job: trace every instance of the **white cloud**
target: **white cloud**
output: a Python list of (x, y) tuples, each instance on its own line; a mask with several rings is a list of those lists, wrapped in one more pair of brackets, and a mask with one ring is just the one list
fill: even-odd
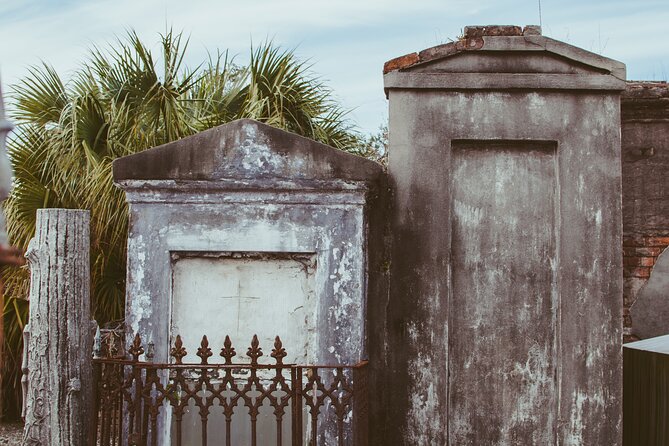
[[(314, 70), (326, 78), (347, 107), (356, 109), (355, 114), (363, 128), (373, 132), (382, 120), (386, 106), (383, 94), (381, 70), (384, 60), (445, 42), (459, 34), (464, 26), (471, 24), (518, 24), (539, 23), (538, 2), (519, 0), (482, 0), (475, 3), (462, 0), (338, 0), (248, 0), (244, 3), (218, 0), (118, 0), (49, 2), (33, 1), (0, 4), (0, 70), (5, 84), (14, 82), (25, 74), (25, 67), (42, 59), (51, 62), (61, 74), (75, 69), (86, 56), (91, 44), (104, 45), (133, 27), (146, 42), (157, 42), (157, 34), (170, 26), (192, 36), (187, 64), (195, 66), (207, 57), (206, 50), (228, 49), (244, 58), (252, 41), (257, 43), (268, 37), (289, 48), (297, 46), (298, 55), (313, 60)], [(669, 61), (669, 41), (666, 30), (669, 19), (669, 8), (662, 7), (663, 0), (648, 0), (641, 2), (564, 0), (560, 2), (542, 0), (545, 34), (626, 62), (630, 78), (666, 78)]]

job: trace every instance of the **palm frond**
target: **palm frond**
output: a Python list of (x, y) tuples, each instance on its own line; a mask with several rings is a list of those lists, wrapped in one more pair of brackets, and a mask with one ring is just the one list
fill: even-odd
[(68, 101), (64, 84), (52, 66), (45, 63), (41, 66), (34, 66), (29, 69), (29, 74), (12, 88), (16, 111), (13, 116), (21, 123), (29, 123), (44, 126), (59, 123), (61, 113)]
[[(218, 52), (205, 63), (191, 69), (184, 65), (189, 40), (171, 30), (160, 36), (159, 55), (154, 55), (133, 30), (109, 48), (92, 48), (88, 59), (66, 84), (48, 64), (31, 68), (27, 76), (14, 87), (15, 117), (18, 126), (9, 146), (9, 155), (15, 174), (14, 188), (3, 206), (10, 243), (24, 250), (34, 233), (36, 209), (50, 207), (91, 209), (91, 258), (92, 304), (99, 323), (122, 318), (124, 306), (128, 210), (122, 191), (114, 186), (111, 167), (113, 159), (141, 151), (240, 118), (253, 118), (349, 151), (355, 151), (360, 145), (360, 138), (340, 106), (332, 100), (332, 92), (293, 51), (281, 49), (269, 41), (252, 50), (249, 65), (237, 65), (227, 52)], [(5, 282), (5, 306), (3, 315), (8, 332), (6, 360), (15, 373), (8, 382), (17, 383), (22, 324), (26, 319), (29, 276), (26, 268), (4, 267), (0, 272)]]

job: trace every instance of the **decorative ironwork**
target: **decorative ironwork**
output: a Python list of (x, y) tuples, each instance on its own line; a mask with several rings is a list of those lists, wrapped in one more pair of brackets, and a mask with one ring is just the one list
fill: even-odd
[(186, 349), (183, 347), (183, 343), (180, 335), (177, 335), (176, 340), (174, 346), (170, 351), (170, 355), (175, 358), (176, 364), (182, 364), (182, 358), (187, 355)]
[(194, 426), (199, 425), (199, 441), (201, 445), (222, 444), (228, 446), (243, 444), (254, 446), (267, 444), (305, 446), (328, 444), (365, 446), (367, 442), (367, 390), (366, 361), (353, 365), (299, 365), (282, 363), (287, 354), (280, 338), (276, 336), (271, 355), (274, 364), (259, 364), (258, 359), (264, 355), (256, 335), (247, 351), (250, 363), (233, 363), (236, 352), (228, 335), (220, 352), (224, 363), (209, 363), (213, 354), (205, 335), (196, 353), (200, 363), (183, 363), (187, 354), (181, 336), (177, 336), (170, 351), (171, 363), (156, 363), (139, 360), (145, 350), (137, 334), (128, 350), (129, 358), (96, 358), (98, 416), (97, 445), (154, 445), (171, 443), (178, 445), (196, 445), (193, 439)]
[(204, 335), (202, 339), (200, 348), (198, 348), (197, 354), (201, 359), (201, 364), (207, 364), (208, 360), (208, 358), (212, 356), (213, 354), (209, 345), (208, 340), (206, 335)]
[(263, 356), (262, 350), (259, 346), (259, 341), (256, 334), (254, 335), (251, 343), (251, 347), (249, 347), (247, 351), (247, 355), (251, 360), (251, 365), (257, 365), (259, 357)]
[(132, 360), (136, 362), (143, 353), (144, 355), (144, 349), (141, 343), (141, 339), (138, 333), (134, 338), (130, 348), (129, 347), (129, 352), (132, 357)]
[(232, 364), (232, 359), (235, 355), (236, 357), (236, 352), (233, 346), (232, 345), (230, 337), (226, 335), (225, 341), (224, 342), (224, 346), (221, 351), (220, 356), (224, 357), (225, 359), (225, 364)]
[(274, 348), (270, 356), (276, 360), (276, 363), (280, 365), (283, 364), (283, 359), (287, 354), (285, 348), (282, 347), (282, 342), (279, 336), (276, 336), (274, 344)]

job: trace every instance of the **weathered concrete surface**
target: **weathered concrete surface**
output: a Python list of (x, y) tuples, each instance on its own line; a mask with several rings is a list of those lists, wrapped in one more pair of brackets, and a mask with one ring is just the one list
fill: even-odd
[[(483, 36), (483, 45), (475, 50), (461, 49), (385, 76), (390, 105), (389, 171), (393, 189), (392, 260), (385, 332), (387, 374), (381, 376), (381, 388), (392, 394), (386, 403), (388, 410), (371, 414), (377, 426), (384, 426), (375, 444), (621, 444), (621, 244), (619, 93), (624, 87), (624, 65), (539, 36)], [(495, 74), (498, 67), (524, 66), (524, 73)]]
[[(539, 65), (527, 71), (527, 65), (538, 55), (530, 53), (535, 52), (553, 58), (560, 58), (570, 61), (570, 73), (576, 73), (583, 69), (602, 74), (610, 74), (619, 80), (624, 80), (626, 76), (626, 69), (623, 63), (598, 55), (568, 44), (542, 36), (540, 28), (531, 24), (523, 28), (516, 26), (473, 26), (465, 27), (465, 33), (461, 39), (395, 58), (385, 63), (383, 74), (400, 71), (412, 72), (455, 55), (459, 58), (471, 51), (488, 53), (516, 51), (527, 52), (523, 56), (526, 60), (515, 58), (518, 69), (503, 70), (498, 72), (562, 74), (560, 71), (552, 72)], [(494, 68), (484, 64), (479, 64), (469, 73), (495, 73)], [(502, 60), (502, 64), (515, 65), (507, 60)], [(606, 83), (606, 78), (599, 78), (599, 84)], [(558, 77), (553, 77), (559, 85)], [(439, 73), (441, 69), (430, 72)], [(457, 71), (443, 70), (447, 72), (459, 72)], [(550, 79), (551, 75), (543, 78)]]
[[(382, 249), (371, 249), (382, 242), (374, 225), (379, 225), (377, 201), (383, 190), (384, 174), (380, 165), (251, 120), (240, 120), (155, 149), (114, 161), (115, 182), (125, 190), (130, 207), (126, 320), (130, 331), (155, 344), (155, 361), (167, 361), (168, 344), (177, 334), (176, 329), (196, 330), (215, 338), (236, 332), (278, 336), (300, 345), (283, 345), (295, 359), (316, 364), (354, 364), (368, 357), (366, 314), (368, 289), (379, 290), (383, 286), (375, 276), (380, 269)], [(272, 291), (300, 289), (293, 306), (280, 306), (284, 314), (248, 311), (242, 320), (229, 320), (227, 316), (197, 315), (213, 309), (199, 299), (233, 298), (257, 298), (267, 301), (277, 297)], [(260, 273), (257, 282), (233, 293), (232, 279), (240, 287), (248, 281), (242, 269), (250, 267)], [(303, 278), (292, 277), (299, 274), (288, 258), (302, 263), (307, 270)], [(271, 286), (282, 269), (291, 271), (279, 285)], [(239, 350), (251, 340), (232, 339)], [(188, 287), (199, 296), (188, 301)], [(290, 312), (302, 312), (301, 320), (296, 320)], [(219, 304), (213, 313), (223, 313)], [(252, 259), (251, 263), (230, 259)], [(184, 270), (183, 260), (191, 263)], [(173, 311), (194, 313), (177, 315)]]
[(333, 328), (321, 332), (321, 345), (309, 356), (315, 361), (357, 361), (365, 356), (361, 347), (363, 340), (366, 252), (366, 196), (383, 175), (381, 165), (250, 120), (240, 120), (167, 145), (114, 161), (115, 180), (124, 189), (131, 204), (127, 304), (127, 322), (132, 332), (149, 336), (156, 345), (156, 360), (166, 359), (172, 282), (172, 261), (169, 253), (265, 252), (314, 254), (317, 265), (315, 290), (319, 297), (318, 326)]
[[(518, 444), (531, 440), (531, 444), (551, 444), (556, 423), (555, 406), (554, 378), (557, 367), (554, 351), (557, 302), (554, 276), (556, 212), (555, 144), (525, 142), (479, 143), (453, 143), (451, 167), (453, 211), (451, 243), (452, 299), (449, 314), (450, 331), (458, 335), (451, 336), (449, 361), (450, 367), (449, 397), (451, 437), (468, 444)], [(514, 429), (499, 429), (512, 420)], [(485, 382), (470, 379), (473, 373)], [(514, 324), (502, 323), (511, 320)]]
[(241, 119), (168, 144), (117, 160), (113, 164), (115, 181), (129, 180), (203, 180), (210, 181), (220, 179), (279, 180), (284, 178), (292, 182), (316, 180), (367, 181), (378, 177), (382, 170), (379, 164), (303, 137), (248, 119)]
[[(207, 331), (209, 343), (215, 346), (222, 346), (228, 334), (238, 349), (236, 361), (251, 363), (245, 349), (249, 346), (255, 334), (258, 338), (261, 346), (268, 349), (274, 345), (275, 338), (279, 333), (286, 352), (285, 363), (304, 364), (310, 361), (307, 352), (315, 348), (310, 344), (316, 338), (307, 334), (316, 332), (317, 299), (313, 289), (315, 266), (312, 255), (251, 253), (244, 255), (234, 254), (205, 256), (201, 252), (189, 255), (173, 255), (173, 266), (172, 331), (181, 335), (187, 352), (196, 352), (199, 346), (204, 327), (225, 327), (225, 330)], [(224, 357), (212, 356), (209, 363), (224, 363)], [(287, 327), (299, 327), (298, 331)]]

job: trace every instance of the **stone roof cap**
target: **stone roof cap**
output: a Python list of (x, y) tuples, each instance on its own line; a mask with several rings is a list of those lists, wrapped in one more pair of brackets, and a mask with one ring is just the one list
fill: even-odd
[(113, 175), (116, 182), (127, 180), (214, 180), (239, 179), (322, 180), (372, 181), (379, 177), (383, 171), (382, 166), (377, 163), (301, 136), (278, 129), (250, 119), (240, 119), (164, 145), (118, 159), (113, 162)]
[(462, 53), (472, 51), (545, 51), (560, 57), (601, 70), (603, 74), (610, 74), (619, 79), (624, 80), (626, 76), (625, 64), (556, 40), (541, 35), (541, 27), (534, 25), (529, 25), (522, 28), (519, 26), (489, 25), (487, 26), (472, 26), (466, 27), (463, 36), (458, 40), (395, 58), (385, 63), (383, 70), (384, 74), (399, 71), (412, 71), (413, 68)]
[(665, 81), (628, 81), (626, 90), (622, 93), (621, 97), (625, 99), (654, 99), (669, 98), (669, 84)]
[(664, 81), (631, 81), (626, 83), (626, 88), (621, 95), (621, 117), (623, 122), (642, 121), (661, 121), (666, 122), (669, 118), (669, 84)]

